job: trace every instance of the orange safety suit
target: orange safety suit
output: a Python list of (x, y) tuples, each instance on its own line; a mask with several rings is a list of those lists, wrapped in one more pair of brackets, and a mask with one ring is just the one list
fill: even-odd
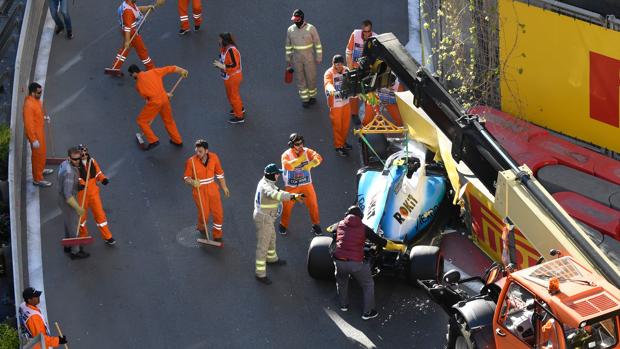
[[(321, 163), (323, 159), (317, 152), (309, 148), (303, 147), (299, 153), (295, 153), (295, 149), (289, 149), (282, 154), (281, 159), (283, 171), (283, 180), (285, 184), (285, 191), (291, 193), (301, 193), (306, 195), (303, 201), (308, 209), (312, 224), (316, 225), (320, 224), (320, 218), (317, 197), (312, 183), (311, 170), (303, 168), (316, 158)], [(286, 228), (289, 225), (291, 212), (296, 201), (284, 201), (282, 215), (280, 224)]]
[[(98, 182), (102, 182), (106, 178), (95, 159), (92, 159), (87, 189), (84, 190), (86, 182), (85, 180), (87, 175), (86, 168), (88, 162), (82, 161), (79, 168), (79, 180), (78, 203), (81, 205), (84, 199), (84, 195), (86, 195), (86, 199), (84, 202), (84, 210), (90, 209), (103, 239), (106, 240), (112, 238), (112, 234), (108, 226), (107, 218), (100, 198), (99, 191)], [(89, 236), (86, 224), (87, 212), (84, 215), (80, 217), (80, 236)]]
[[(215, 179), (224, 179), (224, 174), (219, 157), (214, 152), (208, 152), (207, 157), (207, 162), (203, 163), (197, 155), (190, 157), (186, 162), (184, 175), (184, 179), (190, 178), (200, 181), (200, 186), (192, 190), (193, 196), (198, 212), (198, 220), (197, 229), (202, 232), (207, 231), (203, 223), (208, 221), (210, 214), (213, 218), (213, 227), (212, 231), (214, 239), (221, 239), (223, 235), (222, 227), (223, 221), (223, 212), (219, 190), (219, 186), (215, 183)], [(200, 195), (204, 212), (201, 212), (198, 190), (200, 190)], [(196, 171), (196, 176), (194, 176), (192, 161)]]
[(221, 71), (221, 75), (224, 80), (224, 83), (228, 100), (233, 110), (233, 113), (236, 118), (243, 118), (243, 103), (239, 92), (239, 88), (242, 81), (243, 80), (242, 69), (240, 54), (237, 48), (233, 44), (221, 49), (220, 56), (220, 62), (225, 65), (225, 69)]
[[(43, 171), (45, 167), (46, 159), (46, 143), (44, 127), (44, 109), (41, 100), (31, 96), (27, 96), (24, 103), (23, 109), (24, 127), (28, 140), (31, 144), (32, 156), (32, 171), (33, 181), (38, 182), (43, 180)], [(32, 144), (35, 140), (39, 142), (39, 149), (32, 148)]]
[(334, 148), (344, 148), (349, 129), (351, 118), (351, 112), (349, 98), (343, 98), (334, 95), (330, 95), (330, 91), (339, 91), (340, 92), (345, 72), (349, 70), (345, 67), (341, 73), (338, 73), (332, 65), (324, 74), (324, 86), (327, 97), (328, 105), (330, 109), (330, 117), (332, 125)]
[[(189, 21), (188, 10), (189, 0), (178, 0), (178, 13), (179, 11), (181, 29), (185, 30), (189, 30)], [(195, 26), (200, 26), (202, 22), (202, 7), (201, 0), (192, 0), (193, 13), (194, 23)]]
[[(359, 63), (356, 61), (363, 56), (363, 50), (365, 41), (362, 36), (363, 32), (361, 29), (356, 29), (351, 33), (346, 49), (346, 57), (347, 67), (352, 70), (359, 68)], [(350, 104), (351, 112), (354, 116), (359, 114), (359, 97), (350, 97)], [(375, 32), (371, 32), (371, 37), (378, 35)]]
[(113, 63), (112, 69), (120, 69), (128, 56), (131, 46), (135, 49), (137, 54), (147, 70), (154, 68), (155, 66), (142, 39), (141, 34), (136, 34), (131, 43), (129, 48), (124, 49), (125, 33), (130, 32), (130, 37), (135, 34), (137, 29), (144, 17), (137, 5), (132, 3), (131, 0), (126, 0), (118, 7), (118, 16), (121, 29), (121, 34), (123, 39), (123, 43), (120, 48)]
[[(46, 347), (57, 347), (60, 345), (59, 340), (60, 338), (56, 336), (51, 336), (49, 332), (49, 327), (44, 320), (42, 313), (38, 307), (22, 302), (19, 307), (19, 316), (21, 324), (21, 328), (25, 335), (30, 339), (32, 339), (38, 336), (42, 333), (44, 334), (45, 342)], [(32, 348), (41, 349), (41, 345), (37, 344)]]
[(171, 140), (175, 143), (181, 144), (182, 140), (173, 117), (169, 98), (163, 84), (162, 78), (166, 75), (175, 72), (175, 66), (165, 66), (167, 67), (157, 68), (144, 72), (137, 73), (136, 89), (141, 96), (145, 98), (147, 102), (138, 116), (136, 121), (149, 143), (153, 143), (159, 140), (153, 131), (150, 125), (159, 112), (161, 116), (165, 127)]
[[(402, 126), (402, 119), (399, 111), (396, 102), (395, 92), (400, 92), (405, 91), (404, 87), (397, 79), (395, 83), (391, 88), (382, 88), (376, 92), (381, 103), (385, 106), (385, 108), (392, 118), (396, 126)], [(379, 105), (372, 106), (366, 102), (364, 117), (362, 123), (364, 126), (371, 122), (375, 115), (379, 113)]]

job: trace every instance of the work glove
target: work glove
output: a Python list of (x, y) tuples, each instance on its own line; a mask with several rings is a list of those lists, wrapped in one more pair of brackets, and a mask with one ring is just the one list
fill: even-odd
[(62, 335), (64, 336), (59, 336), (59, 344), (67, 344), (68, 342), (66, 336)]
[(188, 76), (188, 70), (183, 69), (183, 70), (180, 75), (184, 78), (187, 78)]
[(212, 64), (216, 67), (222, 70), (225, 70), (225, 65), (221, 62), (217, 60), (214, 60)]
[(123, 46), (124, 48), (124, 50), (126, 50), (130, 47), (131, 41), (125, 41)]
[(101, 183), (104, 185), (108, 185), (109, 184), (109, 180), (108, 178), (104, 178)]
[(193, 179), (192, 182), (191, 181), (193, 187), (195, 188), (199, 188), (200, 186), (200, 181), (195, 179)]
[(40, 147), (40, 144), (38, 140), (34, 140), (32, 143), (32, 148), (37, 149), (41, 148)]
[(51, 117), (49, 115), (45, 115), (44, 117), (44, 121), (45, 120), (49, 123), (51, 121)]
[(313, 160), (308, 163), (308, 164), (303, 167), (304, 168), (302, 169), (307, 171), (313, 168), (318, 166), (319, 164), (319, 160), (317, 159), (313, 159)]
[(407, 247), (405, 244), (398, 243), (392, 242), (394, 241), (387, 240), (387, 242), (385, 248), (386, 250), (391, 251), (398, 251), (402, 253), (403, 253), (406, 251)]
[(227, 187), (223, 187), (222, 189), (224, 193), (225, 197), (227, 197), (227, 199), (230, 195), (229, 189)]

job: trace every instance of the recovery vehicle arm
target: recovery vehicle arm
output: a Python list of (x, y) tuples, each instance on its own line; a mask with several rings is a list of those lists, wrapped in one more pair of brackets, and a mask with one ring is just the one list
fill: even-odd
[(520, 167), (499, 144), (486, 129), (483, 121), (477, 116), (468, 114), (428, 70), (416, 62), (392, 33), (385, 33), (369, 39), (364, 49), (365, 56), (360, 61), (361, 67), (357, 70), (352, 71), (346, 76), (343, 88), (346, 94), (353, 95), (370, 92), (386, 86), (390, 70), (407, 86), (413, 95), (413, 104), (424, 111), (447, 137), (452, 140), (451, 154), (456, 162), (461, 161), (470, 168), (485, 188), (495, 197), (494, 206), (499, 214), (509, 218), (523, 233), (531, 244), (547, 259), (551, 258), (549, 251), (554, 248), (587, 264), (620, 289), (620, 270), (557, 203), (533, 176), (531, 171), (524, 165)]

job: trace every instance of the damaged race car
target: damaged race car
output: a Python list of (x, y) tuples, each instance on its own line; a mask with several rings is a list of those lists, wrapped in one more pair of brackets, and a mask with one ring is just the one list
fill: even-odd
[[(364, 212), (363, 223), (384, 238), (394, 242), (406, 244), (407, 248), (404, 252), (383, 250), (367, 240), (364, 248), (365, 258), (371, 265), (372, 275), (387, 274), (401, 276), (415, 284), (415, 280), (426, 277), (433, 278), (443, 269), (443, 258), (438, 247), (432, 245), (431, 240), (450, 217), (454, 217), (454, 208), (449, 201), (451, 190), (442, 163), (427, 160), (429, 151), (420, 143), (412, 140), (390, 142), (392, 146), (400, 148), (387, 157), (386, 161), (379, 166), (374, 165), (368, 158), (363, 160), (364, 166), (358, 172), (357, 177), (358, 181), (356, 203)], [(310, 244), (307, 256), (307, 267), (311, 278), (327, 280), (334, 278), (334, 265), (331, 253), (334, 240), (333, 235), (315, 237)], [(370, 143), (361, 135), (366, 146), (379, 158)]]

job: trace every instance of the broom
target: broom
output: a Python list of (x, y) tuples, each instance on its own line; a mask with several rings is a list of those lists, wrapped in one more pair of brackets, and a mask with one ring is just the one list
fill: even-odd
[[(63, 238), (60, 243), (64, 246), (73, 246), (89, 244), (93, 243), (94, 241), (93, 237), (91, 236), (80, 237), (79, 234), (80, 223), (81, 217), (78, 218), (76, 233), (76, 237), (72, 238)], [(88, 183), (90, 178), (92, 159), (90, 159), (87, 164), (87, 170), (86, 181), (84, 189), (84, 192), (81, 204), (81, 208), (83, 209), (85, 205), (86, 198), (88, 186)], [(86, 215), (86, 211), (84, 214)]]
[[(200, 189), (200, 187), (196, 188), (195, 188), (198, 192), (199, 204), (200, 207), (203, 224), (205, 231), (206, 239), (199, 238), (198, 237), (197, 242), (208, 245), (214, 245), (212, 246), (222, 247), (223, 243), (216, 241), (210, 239), (207, 227), (206, 220), (204, 213)], [(191, 160), (192, 162), (192, 167), (195, 180), (198, 180), (193, 158), (193, 156)]]

